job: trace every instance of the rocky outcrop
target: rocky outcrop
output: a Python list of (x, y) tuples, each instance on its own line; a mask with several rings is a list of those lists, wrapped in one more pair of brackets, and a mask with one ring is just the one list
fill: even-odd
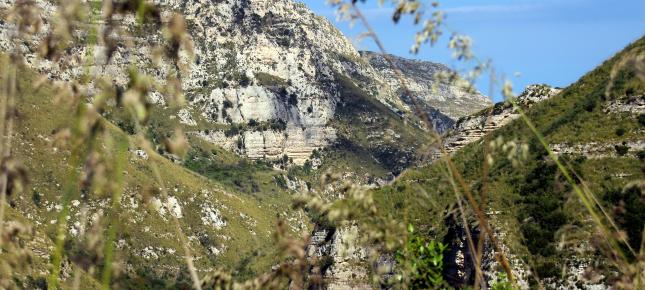
[(317, 261), (323, 276), (323, 282), (325, 289), (335, 290), (352, 289), (372, 289), (370, 284), (368, 256), (366, 248), (361, 245), (358, 227), (354, 225), (350, 225), (335, 229), (318, 226), (314, 231), (307, 247), (307, 256), (312, 260)]
[(642, 158), (638, 155), (645, 151), (645, 140), (633, 140), (631, 141), (627, 141), (612, 143), (590, 142), (589, 143), (577, 144), (566, 143), (550, 144), (549, 146), (555, 155), (572, 154), (582, 155), (590, 159), (623, 157)]
[[(486, 134), (499, 128), (507, 124), (516, 119), (520, 116), (516, 109), (508, 102), (501, 102), (489, 109), (483, 110), (473, 115), (461, 118), (456, 124), (453, 130), (448, 133), (443, 140), (445, 150), (449, 153), (453, 153), (466, 145), (479, 140)], [(543, 101), (552, 97), (559, 93), (560, 89), (550, 87), (546, 85), (529, 85), (517, 98), (517, 104), (524, 109), (531, 107), (535, 103)], [(437, 151), (434, 155), (435, 158), (439, 157), (441, 153)]]
[(606, 113), (620, 113), (624, 112), (636, 115), (645, 113), (645, 96), (641, 95), (639, 96), (627, 96), (609, 101), (605, 105), (603, 111)]
[(380, 71), (386, 81), (402, 98), (409, 110), (413, 111), (415, 103), (422, 107), (431, 120), (439, 119), (448, 123), (448, 127), (442, 124), (434, 125), (439, 129), (449, 128), (451, 124), (449, 120), (455, 120), (474, 113), (491, 105), (491, 100), (478, 92), (469, 90), (468, 83), (464, 79), (453, 82), (442, 80), (441, 74), (451, 74), (452, 70), (442, 64), (425, 61), (407, 59), (391, 55), (387, 56), (400, 71), (404, 84), (412, 95), (407, 97), (402, 89), (400, 79), (382, 54), (364, 51), (360, 54), (366, 58), (373, 67)]
[[(189, 63), (190, 73), (181, 80), (188, 104), (177, 116), (185, 130), (251, 158), (277, 158), (286, 155), (298, 164), (303, 164), (313, 150), (332, 144), (336, 138), (337, 125), (332, 124), (337, 104), (345, 98), (346, 93), (339, 84), (339, 78), (346, 78), (390, 110), (400, 115), (412, 114), (411, 103), (419, 101), (438, 131), (442, 132), (453, 126), (453, 119), (488, 106), (489, 101), (479, 93), (471, 93), (457, 86), (435, 82), (437, 72), (448, 70), (445, 66), (428, 62), (415, 61), (396, 58), (396, 65), (403, 71), (407, 85), (416, 96), (400, 96), (398, 80), (377, 54), (363, 53), (364, 59), (348, 40), (326, 19), (315, 15), (303, 4), (288, 0), (234, 0), (216, 1), (194, 0), (187, 1), (167, 0), (157, 2), (162, 8), (161, 18), (166, 22), (174, 11), (183, 14), (195, 49), (195, 60)], [(119, 39), (118, 43), (131, 41), (136, 49), (127, 49), (125, 45), (118, 45), (111, 59), (105, 60), (101, 53), (107, 49), (103, 41), (98, 42), (93, 59), (88, 64), (92, 73), (113, 76), (116, 84), (124, 86), (128, 83), (128, 67), (134, 65), (162, 83), (174, 72), (172, 67), (156, 67), (151, 60), (155, 47), (165, 42), (163, 34), (159, 31), (137, 26), (133, 16), (119, 16), (118, 21), (133, 38)], [(26, 53), (29, 64), (54, 79), (70, 80), (85, 72), (83, 66), (60, 67), (56, 62), (36, 61), (37, 42), (46, 34), (35, 35), (32, 42), (15, 47), (9, 40), (15, 29), (6, 23), (0, 23), (0, 47), (4, 50), (19, 49)], [(247, 124), (251, 122), (280, 122), (287, 125), (278, 132), (273, 128), (240, 132), (221, 138), (217, 134), (227, 132), (222, 127)], [(88, 55), (88, 47), (81, 45), (71, 48), (68, 52), (76, 64), (87, 63), (81, 56)], [(52, 1), (38, 0), (43, 15), (55, 15), (57, 7)], [(167, 105), (162, 91), (151, 93), (150, 101), (163, 106)], [(14, 0), (1, 0), (0, 7), (10, 7)], [(51, 28), (50, 23), (45, 22), (43, 32)], [(181, 55), (182, 59), (189, 60), (188, 55)]]
[[(443, 275), (448, 283), (455, 288), (461, 288), (473, 285), (476, 280), (477, 272), (475, 258), (477, 253), (473, 253), (469, 244), (468, 237), (468, 233), (456, 215), (450, 215), (446, 221), (448, 228), (447, 234), (444, 237), (444, 242), (448, 247), (444, 253), (444, 264)], [(474, 226), (469, 228), (474, 247), (477, 247), (480, 242), (483, 242), (482, 246), (480, 271), (483, 279), (483, 283), (490, 289), (497, 280), (501, 280), (499, 275), (504, 271), (498, 259), (498, 255), (490, 238), (480, 232), (478, 227)], [(517, 289), (530, 289), (528, 281), (530, 273), (529, 268), (521, 258), (513, 254), (511, 250), (504, 242), (506, 234), (502, 232), (497, 232), (496, 237), (500, 242), (500, 249), (502, 253), (509, 261), (513, 275), (516, 280), (516, 285)], [(495, 213), (491, 218), (491, 222), (497, 223)], [(484, 237), (483, 241), (479, 240)]]

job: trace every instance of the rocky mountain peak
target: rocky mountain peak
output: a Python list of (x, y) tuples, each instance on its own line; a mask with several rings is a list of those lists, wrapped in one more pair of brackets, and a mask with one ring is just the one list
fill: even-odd
[(373, 67), (381, 72), (391, 87), (402, 96), (407, 106), (413, 106), (414, 98), (420, 103), (432, 109), (429, 115), (433, 115), (433, 109), (453, 120), (456, 120), (460, 118), (476, 112), (493, 104), (487, 97), (476, 91), (468, 91), (467, 86), (456, 83), (447, 83), (440, 80), (439, 74), (453, 72), (445, 65), (427, 61), (408, 59), (392, 55), (387, 56), (401, 72), (403, 77), (403, 81), (412, 95), (413, 96), (405, 96), (395, 72), (382, 54), (366, 51), (362, 51), (361, 55), (365, 57)]
[[(449, 68), (439, 64), (393, 57), (404, 75), (406, 84), (415, 95), (411, 96), (400, 95), (398, 80), (378, 54), (357, 51), (348, 39), (323, 17), (317, 16), (303, 4), (288, 0), (237, 0), (215, 1), (194, 0), (186, 1), (154, 1), (162, 7), (162, 18), (167, 18), (173, 10), (185, 16), (187, 28), (195, 47), (195, 61), (190, 64), (190, 74), (182, 78), (182, 86), (188, 101), (187, 106), (171, 116), (188, 133), (252, 159), (275, 159), (287, 157), (297, 164), (303, 164), (314, 150), (331, 146), (337, 140), (338, 128), (353, 128), (338, 120), (337, 104), (347, 104), (348, 95), (359, 92), (362, 97), (378, 102), (403, 122), (413, 116), (412, 103), (418, 101), (438, 131), (443, 132), (452, 127), (455, 119), (485, 107), (490, 103), (486, 97), (449, 84), (439, 84), (435, 81), (436, 73)], [(139, 49), (132, 51), (118, 45), (110, 61), (100, 59), (101, 45), (96, 49), (96, 61), (92, 67), (95, 73), (113, 75), (117, 84), (126, 85), (128, 81), (127, 66), (132, 65), (141, 68), (160, 82), (165, 81), (169, 71), (154, 67), (150, 60), (154, 45), (163, 40), (162, 32), (136, 27), (136, 21), (127, 15), (121, 21), (123, 28), (133, 36), (132, 40)], [(32, 64), (41, 72), (49, 74), (52, 78), (69, 79), (80, 76), (84, 72), (80, 67), (62, 68), (46, 61)], [(54, 15), (56, 6), (46, 0), (38, 0), (37, 4), (43, 8), (43, 14)], [(151, 101), (165, 108), (163, 92), (152, 92)], [(73, 55), (87, 55), (87, 47), (80, 45), (68, 51)], [(11, 51), (10, 36), (0, 39), (0, 47)], [(0, 24), (1, 35), (9, 35), (12, 28), (6, 24)], [(2, 5), (7, 7), (14, 1), (3, 1)], [(351, 129), (343, 134), (353, 135)]]
[[(493, 106), (478, 112), (472, 115), (460, 118), (455, 125), (454, 129), (447, 134), (444, 140), (444, 146), (447, 152), (451, 153), (456, 151), (468, 144), (479, 140), (485, 135), (507, 124), (516, 119), (520, 116), (516, 109), (508, 101), (498, 103)], [(551, 87), (545, 84), (534, 84), (527, 87), (517, 98), (518, 105), (524, 108), (528, 108), (537, 103), (548, 99), (558, 94), (562, 89)], [(435, 157), (439, 157), (440, 153), (436, 152)]]

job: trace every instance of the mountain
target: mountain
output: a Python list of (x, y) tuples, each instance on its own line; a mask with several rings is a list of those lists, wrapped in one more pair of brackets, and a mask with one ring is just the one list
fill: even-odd
[[(475, 115), (461, 119), (453, 133), (448, 133), (448, 146), (455, 148), (452, 160), (477, 199), (481, 199), (483, 188), (487, 189), (486, 215), (503, 246), (503, 251), (510, 261), (514, 274), (522, 288), (536, 287), (532, 272), (550, 286), (570, 288), (608, 287), (630, 275), (627, 268), (616, 269), (603, 249), (608, 237), (600, 235), (587, 210), (534, 134), (508, 103), (500, 103)], [(641, 38), (568, 87), (560, 90), (542, 86), (531, 86), (518, 98), (518, 102), (554, 153), (573, 171), (575, 183), (592, 192), (625, 236), (632, 248), (640, 248), (645, 208), (643, 201), (645, 170), (643, 166), (644, 151), (645, 112), (642, 102), (645, 91), (645, 77), (636, 65), (629, 65), (634, 57), (645, 54), (645, 38)], [(448, 244), (444, 275), (454, 287), (474, 282), (474, 270), (466, 236), (454, 192), (454, 182), (446, 176), (447, 169), (444, 160), (438, 160), (427, 166), (407, 170), (392, 184), (373, 190), (380, 211), (387, 212), (389, 219), (410, 221), (430, 239), (442, 241)], [(495, 261), (491, 241), (487, 238), (482, 269), (489, 282), (499, 276), (500, 264)], [(467, 216), (467, 224), (477, 244), (480, 233), (477, 219)], [(487, 156), (484, 143), (480, 138), (486, 134), (491, 145)], [(489, 162), (487, 182), (483, 182), (484, 162)], [(490, 112), (492, 117), (486, 123), (484, 117)], [(544, 100), (533, 104), (534, 96)], [(590, 272), (595, 278), (589, 279)]]
[[(447, 81), (455, 73), (445, 65), (426, 61), (407, 59), (392, 55), (386, 55), (394, 65), (400, 71), (402, 80), (398, 77), (386, 57), (377, 53), (364, 51), (360, 54), (367, 59), (371, 65), (381, 73), (389, 84), (404, 101), (410, 111), (416, 103), (424, 108), (431, 121), (438, 119), (443, 120), (448, 124), (437, 126), (440, 134), (453, 125), (440, 114), (454, 120), (472, 114), (491, 105), (491, 101), (480, 93), (471, 89), (465, 80)], [(411, 95), (407, 96), (401, 85), (402, 81)]]
[[(205, 274), (219, 267), (232, 271), (239, 280), (268, 271), (278, 260), (272, 238), (278, 218), (285, 221), (291, 235), (310, 234), (313, 224), (304, 212), (291, 207), (292, 193), (317, 189), (313, 185), (328, 169), (344, 174), (344, 180), (367, 184), (385, 183), (417, 162), (429, 139), (421, 128), (419, 118), (390, 86), (389, 76), (366, 61), (344, 36), (325, 19), (315, 15), (302, 4), (286, 0), (270, 1), (195, 1), (161, 1), (160, 17), (167, 22), (171, 11), (182, 13), (195, 50), (195, 59), (189, 62), (190, 74), (180, 79), (188, 105), (178, 110), (156, 87), (149, 93), (150, 115), (145, 133), (154, 143), (159, 154), (149, 155), (135, 145), (133, 120), (116, 105), (100, 113), (99, 122), (108, 132), (100, 142), (128, 143), (127, 152), (111, 152), (125, 156), (125, 178), (116, 227), (117, 260), (123, 267), (116, 285), (120, 288), (184, 287), (190, 280), (185, 275), (182, 244), (170, 223), (174, 215), (187, 237), (199, 271)], [(51, 99), (63, 88), (64, 81), (82, 79), (87, 72), (107, 77), (119, 88), (126, 88), (131, 80), (130, 67), (136, 67), (158, 82), (176, 81), (171, 77), (180, 67), (159, 67), (150, 59), (165, 36), (152, 25), (138, 23), (133, 14), (118, 15), (115, 20), (128, 36), (117, 36), (109, 41), (103, 40), (91, 51), (84, 43), (90, 37), (82, 33), (72, 34), (80, 39), (61, 55), (73, 65), (35, 57), (58, 12), (58, 1), (34, 1), (43, 20), (43, 31), (14, 46), (15, 28), (6, 21), (0, 22), (0, 46), (4, 52), (19, 52), (25, 55), (25, 65), (20, 67), (17, 102), (18, 120), (14, 141), (14, 157), (24, 163), (31, 182), (26, 192), (10, 201), (9, 217), (31, 226), (38, 240), (27, 245), (38, 254), (33, 271), (21, 273), (14, 279), (29, 288), (43, 283), (55, 237), (56, 219), (62, 209), (64, 187), (74, 183), (67, 174), (76, 170), (69, 163), (72, 153), (69, 149), (55, 144), (62, 128), (73, 126), (75, 112)], [(62, 280), (67, 287), (74, 283), (73, 275), (78, 271), (86, 285), (98, 285), (96, 270), (88, 268), (89, 242), (78, 235), (106, 225), (112, 203), (110, 196), (74, 193), (69, 214)], [(163, 144), (177, 126), (186, 131), (191, 148), (183, 161), (165, 151)], [(152, 164), (159, 168), (161, 179), (170, 191), (167, 199), (155, 192), (160, 183), (152, 175)], [(78, 92), (81, 99), (90, 100), (97, 84), (88, 83), (87, 89)], [(436, 124), (453, 123), (438, 111)], [(0, 6), (6, 12), (15, 1), (1, 1)], [(95, 14), (100, 13), (101, 6), (90, 5)], [(110, 59), (104, 58), (102, 52), (113, 50)], [(335, 189), (324, 190), (333, 199)], [(125, 42), (131, 42), (136, 49), (128, 49)], [(184, 60), (192, 60), (188, 55), (179, 55)], [(83, 56), (91, 56), (85, 64)]]
[[(25, 65), (19, 67), (12, 157), (22, 162), (31, 182), (21, 194), (10, 196), (6, 219), (26, 225), (18, 244), (35, 254), (27, 271), (11, 271), (11, 280), (25, 288), (47, 287), (46, 279), (65, 189), (72, 189), (61, 281), (70, 288), (77, 281), (87, 288), (99, 288), (104, 261), (101, 242), (109, 219), (116, 230), (114, 289), (190, 288), (179, 227), (186, 237), (201, 278), (223, 269), (240, 281), (272, 270), (282, 258), (274, 239), (277, 221), (282, 220), (290, 238), (313, 233), (309, 250), (321, 254), (325, 278), (334, 287), (370, 287), (367, 250), (357, 245), (354, 239), (363, 234), (356, 226), (337, 227), (325, 223), (315, 213), (293, 208), (293, 195), (306, 192), (328, 201), (346, 198), (348, 186), (366, 186), (374, 196), (382, 225), (412, 223), (419, 233), (448, 245), (445, 274), (456, 287), (472, 279), (472, 262), (467, 259), (465, 228), (478, 234), (477, 221), (470, 218), (466, 227), (455, 214), (456, 200), (441, 160), (428, 164), (423, 158), (432, 143), (419, 118), (429, 117), (437, 130), (447, 132), (446, 139), (456, 165), (476, 194), (488, 187), (490, 210), (488, 215), (523, 286), (528, 286), (528, 266), (555, 286), (573, 287), (583, 282), (580, 269), (601, 258), (593, 247), (593, 228), (572, 191), (508, 102), (490, 107), (490, 101), (477, 92), (442, 82), (440, 76), (451, 71), (442, 65), (390, 56), (409, 90), (403, 90), (381, 54), (359, 52), (327, 20), (312, 13), (304, 5), (286, 0), (169, 1), (158, 1), (161, 20), (172, 21), (171, 12), (182, 13), (196, 56), (179, 54), (191, 73), (178, 80), (172, 77), (180, 65), (159, 67), (152, 58), (165, 36), (155, 25), (140, 24), (132, 12), (115, 18), (126, 37), (117, 33), (111, 41), (101, 40), (93, 51), (84, 46), (90, 35), (69, 33), (80, 40), (63, 52), (73, 65), (35, 58), (43, 38), (53, 23), (49, 18), (42, 23), (44, 31), (14, 46), (15, 27), (5, 21), (0, 21), (0, 47), (5, 52), (20, 52), (26, 56)], [(643, 83), (635, 69), (628, 65), (612, 73), (612, 68), (630, 55), (643, 53), (643, 38), (562, 92), (545, 86), (532, 86), (517, 99), (559, 157), (570, 163), (607, 208), (623, 204), (614, 217), (633, 242), (643, 224), (640, 182), (643, 178)], [(107, 150), (105, 159), (89, 155), (76, 166), (71, 149), (60, 143), (67, 127), (74, 127), (76, 112), (55, 99), (62, 88), (78, 92), (78, 101), (91, 101), (98, 84), (64, 87), (64, 81), (82, 78), (88, 72), (108, 78), (120, 89), (130, 86), (130, 67), (138, 68), (159, 83), (180, 82), (188, 104), (178, 109), (155, 87), (149, 94), (150, 115), (144, 132), (158, 151), (150, 155), (137, 146), (134, 122), (117, 101), (95, 116), (104, 132), (93, 146), (104, 149), (120, 143), (123, 150)], [(124, 159), (121, 200), (86, 188), (74, 176), (97, 162), (117, 163)], [(183, 160), (167, 151), (163, 141), (178, 127), (186, 132), (190, 148)], [(58, 1), (35, 1), (44, 19), (57, 14)], [(498, 270), (488, 243), (484, 268), (490, 282)], [(481, 184), (482, 162), (493, 159), (488, 186)], [(490, 156), (485, 156), (482, 136), (487, 136), (497, 145)], [(377, 264), (394, 268), (393, 254), (384, 252)], [(609, 285), (617, 272), (608, 267), (601, 282)], [(0, 264), (14, 253), (2, 250)], [(158, 192), (163, 183), (169, 191), (167, 198)], [(0, 1), (3, 12), (15, 1)], [(406, 237), (394, 229), (388, 236)], [(102, 8), (92, 4), (91, 8), (97, 15)], [(109, 60), (101, 52), (114, 50)], [(420, 103), (421, 115), (411, 108)], [(490, 123), (482, 118), (492, 111)], [(554, 269), (566, 269), (560, 277)], [(342, 257), (348, 250), (353, 257)]]
[[(415, 122), (408, 99), (401, 100), (397, 94), (398, 84), (376, 54), (364, 54), (369, 61), (364, 60), (347, 39), (325, 19), (315, 15), (302, 4), (286, 1), (163, 1), (164, 11), (177, 11), (185, 15), (187, 28), (195, 47), (196, 61), (190, 64), (190, 75), (181, 80), (189, 105), (178, 112), (164, 111), (160, 113), (177, 115), (176, 120), (188, 132), (212, 143), (252, 159), (278, 159), (286, 155), (301, 166), (314, 150), (332, 145), (338, 138), (339, 125), (335, 125), (337, 106), (344, 102), (344, 95), (355, 86), (368, 98), (377, 100), (400, 119)], [(442, 65), (396, 58), (414, 93), (418, 93), (436, 126), (442, 133), (453, 124), (445, 115), (456, 118), (487, 105), (489, 100), (478, 94), (470, 94), (455, 86), (440, 84), (437, 93), (430, 93), (432, 81), (437, 70), (446, 70)], [(163, 82), (170, 71), (157, 70), (147, 57), (153, 52), (152, 46), (162, 40), (161, 34), (134, 27), (126, 16), (122, 21), (126, 30), (136, 37), (132, 40), (139, 49), (135, 51), (125, 51), (118, 45), (109, 64), (97, 56), (107, 47), (99, 46), (94, 69), (99, 73), (111, 73), (116, 75), (115, 82), (124, 87), (127, 83), (127, 64), (131, 63)], [(79, 76), (84, 71), (78, 68), (65, 68), (63, 72), (53, 63), (38, 64), (41, 72), (60, 72), (49, 74), (56, 78)], [(55, 6), (38, 0), (46, 14), (55, 14)], [(152, 101), (164, 107), (165, 103), (158, 92), (152, 92)], [(86, 47), (80, 46), (71, 50), (71, 55), (84, 55)]]
[[(493, 106), (480, 111), (474, 114), (466, 116), (460, 118), (453, 127), (443, 138), (444, 147), (447, 153), (452, 153), (462, 148), (468, 144), (479, 140), (488, 133), (498, 129), (516, 119), (520, 117), (519, 112), (509, 101), (497, 103)], [(516, 98), (516, 102), (520, 108), (525, 110), (537, 103), (548, 99), (559, 93), (562, 89), (552, 88), (547, 85), (542, 84), (540, 85), (530, 85)], [(439, 158), (441, 153), (437, 151), (434, 158)]]

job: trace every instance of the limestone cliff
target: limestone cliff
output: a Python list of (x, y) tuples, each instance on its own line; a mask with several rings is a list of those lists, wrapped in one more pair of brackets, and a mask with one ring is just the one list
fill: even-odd
[[(469, 116), (464, 117), (459, 119), (455, 125), (454, 129), (447, 134), (444, 139), (444, 147), (447, 152), (451, 153), (456, 151), (468, 144), (479, 140), (486, 134), (499, 128), (507, 124), (516, 119), (520, 116), (516, 109), (509, 102), (501, 102), (490, 108)], [(526, 109), (536, 103), (551, 98), (562, 90), (545, 85), (529, 85), (517, 98), (518, 105)], [(440, 156), (438, 152), (434, 156), (436, 157)]]
[[(298, 164), (303, 164), (314, 150), (334, 144), (339, 127), (346, 127), (351, 124), (332, 124), (332, 120), (337, 118), (336, 106), (347, 98), (347, 84), (340, 86), (341, 80), (359, 88), (370, 98), (377, 100), (390, 111), (402, 117), (401, 122), (411, 115), (411, 97), (419, 99), (437, 129), (442, 132), (451, 127), (454, 119), (488, 106), (488, 100), (480, 94), (468, 92), (453, 85), (439, 84), (436, 91), (432, 89), (436, 72), (448, 69), (438, 64), (396, 58), (396, 64), (404, 73), (407, 85), (419, 96), (398, 96), (398, 80), (377, 54), (367, 53), (360, 54), (346, 37), (324, 18), (314, 14), (303, 4), (288, 0), (237, 0), (215, 1), (194, 0), (188, 1), (154, 1), (162, 6), (161, 19), (168, 20), (172, 11), (183, 14), (195, 48), (195, 59), (190, 64), (190, 74), (182, 78), (182, 85), (189, 104), (175, 116), (187, 132), (251, 158), (277, 159), (286, 155)], [(133, 39), (118, 39), (117, 43), (133, 42), (135, 50), (128, 49), (123, 45), (117, 45), (111, 59), (102, 59), (101, 52), (109, 49), (102, 40), (94, 51), (96, 55), (88, 65), (94, 73), (114, 76), (115, 83), (125, 86), (128, 80), (127, 69), (131, 64), (163, 83), (173, 71), (172, 67), (157, 68), (151, 61), (155, 46), (163, 42), (163, 34), (144, 26), (140, 28), (133, 17), (123, 16), (119, 21)], [(36, 61), (34, 55), (38, 41), (44, 34), (36, 35), (32, 43), (25, 43), (15, 49), (10, 43), (12, 27), (5, 23), (0, 23), (0, 47), (4, 50), (20, 49), (27, 54), (29, 64), (56, 79), (65, 80), (80, 76), (84, 71), (83, 66), (61, 67), (55, 62)], [(78, 65), (85, 62), (80, 56), (88, 55), (87, 47), (79, 44), (68, 51)], [(57, 14), (56, 5), (49, 1), (36, 1), (45, 15)], [(151, 101), (162, 106), (166, 105), (163, 92), (152, 92)], [(14, 1), (2, 0), (0, 6), (9, 7)], [(50, 23), (44, 23), (44, 31), (50, 28)]]
[[(464, 80), (449, 82), (440, 78), (438, 74), (452, 72), (449, 68), (442, 64), (425, 61), (407, 59), (391, 55), (387, 55), (401, 73), (403, 80), (399, 79), (390, 64), (383, 55), (371, 52), (365, 51), (361, 53), (375, 69), (381, 72), (387, 82), (401, 97), (409, 109), (416, 103), (424, 108), (431, 121), (438, 120), (443, 121), (435, 124), (439, 131), (451, 127), (453, 120), (472, 114), (491, 105), (491, 101), (480, 93), (475, 91), (469, 91), (467, 86), (458, 84), (466, 82)], [(412, 95), (407, 97), (402, 91), (401, 84), (402, 80)]]

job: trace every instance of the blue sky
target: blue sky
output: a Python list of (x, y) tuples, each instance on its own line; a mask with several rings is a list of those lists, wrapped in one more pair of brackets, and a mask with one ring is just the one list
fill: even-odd
[[(473, 51), (480, 59), (491, 59), (498, 73), (504, 75), (513, 82), (515, 92), (520, 92), (526, 85), (534, 83), (545, 83), (555, 86), (565, 87), (630, 43), (645, 34), (645, 0), (542, 0), (440, 0), (440, 9), (447, 11), (447, 23), (452, 30), (471, 36), (474, 41)], [(452, 59), (444, 41), (433, 47), (423, 46), (418, 54), (414, 55), (409, 52), (415, 33), (420, 27), (412, 25), (412, 18), (405, 18), (395, 25), (391, 20), (392, 6), (379, 7), (378, 2), (368, 0), (359, 6), (385, 45), (388, 52), (400, 56), (440, 62), (458, 69), (461, 65)], [(301, 0), (317, 13), (330, 19), (342, 32), (353, 40), (365, 30), (359, 23), (350, 28), (349, 23), (336, 21), (335, 10), (322, 0)], [(358, 49), (377, 50), (371, 40), (365, 39), (354, 44)], [(476, 85), (484, 94), (490, 95), (488, 80), (480, 80)], [(501, 100), (496, 88), (493, 97), (495, 101)]]

